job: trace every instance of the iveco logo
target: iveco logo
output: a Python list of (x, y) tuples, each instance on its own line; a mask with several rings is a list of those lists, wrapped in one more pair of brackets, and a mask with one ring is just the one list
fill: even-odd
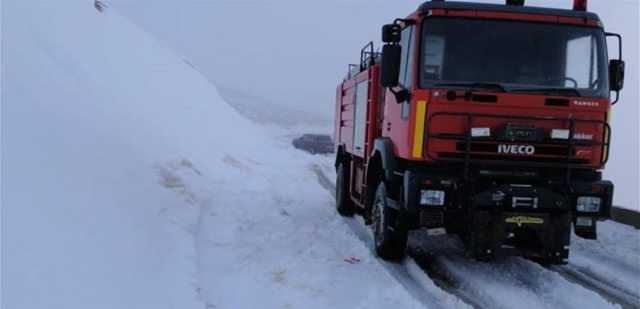
[(502, 145), (498, 145), (498, 153), (505, 154), (527, 155), (534, 155), (536, 150), (534, 146), (530, 145), (510, 145), (500, 144)]

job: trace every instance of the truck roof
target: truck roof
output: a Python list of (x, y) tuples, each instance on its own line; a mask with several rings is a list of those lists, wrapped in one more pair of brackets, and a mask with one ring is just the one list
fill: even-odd
[(527, 14), (533, 14), (554, 16), (579, 18), (600, 21), (599, 15), (589, 12), (565, 9), (547, 8), (528, 6), (523, 6), (500, 4), (492, 4), (468, 2), (438, 1), (428, 1), (419, 6), (418, 12), (425, 12), (432, 9), (459, 10), (477, 10), (499, 12), (503, 12)]

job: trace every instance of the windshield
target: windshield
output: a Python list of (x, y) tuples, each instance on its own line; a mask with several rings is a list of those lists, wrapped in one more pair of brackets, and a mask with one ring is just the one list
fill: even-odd
[(598, 28), (526, 22), (443, 18), (427, 18), (423, 24), (423, 39), (420, 82), (422, 88), (445, 86), (492, 85), (511, 92), (536, 93), (550, 92), (560, 95), (599, 97), (608, 98), (609, 94), (607, 59), (604, 32)]

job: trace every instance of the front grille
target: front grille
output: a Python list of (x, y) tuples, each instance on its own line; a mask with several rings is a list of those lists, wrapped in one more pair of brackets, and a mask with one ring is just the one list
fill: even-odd
[[(427, 121), (427, 140), (425, 152), (428, 158), (435, 161), (461, 162), (479, 164), (492, 164), (508, 166), (516, 166), (520, 164), (535, 165), (542, 167), (552, 166), (577, 168), (589, 165), (600, 165), (606, 163), (610, 146), (611, 128), (605, 121), (599, 120), (569, 118), (550, 116), (507, 115), (455, 112), (433, 112)], [(571, 136), (576, 136), (580, 128), (595, 133), (594, 140), (550, 140), (548, 134), (551, 127), (556, 128), (568, 128)], [(471, 137), (473, 127), (491, 127), (495, 132), (489, 137)], [(550, 105), (562, 105), (567, 102), (549, 101)], [(582, 148), (590, 148), (581, 154)], [(459, 125), (466, 127), (462, 131)], [(465, 174), (469, 171), (465, 165)], [(600, 155), (599, 161), (595, 156)]]
[[(503, 162), (534, 162), (543, 164), (544, 163), (568, 163), (578, 165), (585, 165), (591, 163), (586, 159), (572, 159), (568, 161), (566, 158), (555, 157), (522, 157), (502, 155), (492, 155), (470, 154), (469, 159), (473, 160), (477, 160)], [(449, 159), (456, 159), (462, 161), (466, 158), (464, 153), (437, 152), (438, 158)]]
[(444, 215), (442, 211), (421, 211), (419, 217), (419, 223), (421, 227), (434, 228), (443, 227), (444, 225)]

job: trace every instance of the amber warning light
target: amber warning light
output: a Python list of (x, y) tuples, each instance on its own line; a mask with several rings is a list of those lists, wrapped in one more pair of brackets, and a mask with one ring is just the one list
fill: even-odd
[(587, 0), (574, 0), (574, 7), (573, 9), (577, 11), (587, 11)]

